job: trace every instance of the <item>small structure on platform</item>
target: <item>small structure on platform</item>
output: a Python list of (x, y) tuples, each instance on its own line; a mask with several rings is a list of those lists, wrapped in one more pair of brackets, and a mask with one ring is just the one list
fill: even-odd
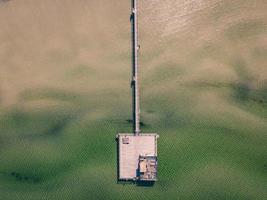
[(129, 180), (138, 181), (157, 181), (157, 142), (158, 134), (142, 134), (138, 135), (128, 134), (123, 133), (117, 135), (119, 148), (118, 147), (119, 153), (119, 180), (124, 181), (131, 181)]
[(138, 176), (138, 180), (143, 181), (156, 181), (157, 179), (157, 158), (156, 154), (149, 154), (147, 155), (140, 155), (139, 158), (139, 165)]
[(138, 36), (137, 15), (138, 17), (137, 8), (137, 0), (132, 0), (132, 11), (131, 15), (132, 29), (132, 79), (131, 83), (133, 98), (133, 133), (120, 133), (117, 135), (118, 147), (118, 177), (119, 181), (127, 181), (150, 182), (155, 182), (157, 179), (157, 168), (158, 164), (157, 155), (157, 140), (159, 136), (155, 133), (151, 133), (141, 134), (140, 125), (140, 105), (139, 88), (138, 65), (138, 53), (140, 45), (138, 43)]

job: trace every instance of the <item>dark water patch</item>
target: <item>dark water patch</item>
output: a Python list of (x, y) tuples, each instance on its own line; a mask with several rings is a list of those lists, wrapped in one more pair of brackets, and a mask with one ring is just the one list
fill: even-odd
[(237, 100), (244, 101), (248, 100), (250, 96), (251, 90), (250, 84), (246, 82), (242, 82), (244, 83), (239, 83), (235, 85), (234, 86), (234, 96)]
[(243, 109), (245, 111), (255, 114), (260, 117), (266, 118), (267, 116), (267, 87), (255, 88), (251, 88), (245, 85), (239, 85), (233, 87), (233, 95), (234, 99), (238, 104), (239, 108)]
[(263, 106), (266, 106), (267, 104), (267, 86), (266, 86), (259, 88), (254, 89), (252, 88), (250, 83), (248, 82), (242, 82), (234, 85), (233, 84), (234, 97), (236, 100), (241, 101), (252, 101), (259, 104)]
[(233, 93), (232, 94), (233, 100), (237, 102), (238, 107), (244, 110), (245, 111), (255, 114), (260, 117), (266, 118), (267, 116), (267, 84), (266, 82), (262, 84), (262, 86), (256, 88), (251, 86), (250, 82), (248, 81), (244, 81), (236, 84), (233, 84), (232, 89)]
[(153, 181), (137, 181), (136, 185), (140, 187), (153, 187), (155, 184), (155, 182)]
[(46, 111), (29, 112), (22, 109), (13, 109), (5, 114), (0, 120), (1, 124), (0, 123), (1, 132), (8, 136), (17, 135), (22, 138), (33, 138), (43, 136), (55, 136), (62, 132), (72, 121), (76, 119), (75, 114), (69, 111), (65, 110), (55, 110), (50, 112)]
[(0, 5), (2, 3), (6, 3), (12, 0), (0, 0)]
[(59, 135), (75, 118), (76, 117), (71, 116), (65, 117), (65, 116), (59, 119), (47, 129), (44, 133), (44, 135), (55, 136)]
[(41, 180), (41, 178), (36, 176), (31, 176), (20, 173), (13, 171), (10, 173), (8, 174), (12, 177), (16, 179), (15, 180), (24, 183), (22, 182), (33, 183), (39, 183)]
[(265, 86), (262, 87), (258, 89), (253, 91), (251, 95), (251, 99), (256, 102), (261, 104), (267, 106), (267, 84), (266, 82)]

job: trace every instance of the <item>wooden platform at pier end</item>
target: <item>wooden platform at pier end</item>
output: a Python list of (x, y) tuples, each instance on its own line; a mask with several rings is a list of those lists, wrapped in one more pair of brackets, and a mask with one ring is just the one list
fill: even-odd
[(132, 181), (138, 180), (138, 176), (139, 160), (140, 156), (152, 156), (157, 157), (157, 143), (158, 135), (154, 133), (137, 135), (126, 133), (121, 133), (117, 135), (118, 145), (119, 164), (118, 173), (119, 173), (118, 177), (119, 181), (129, 181), (134, 180)]

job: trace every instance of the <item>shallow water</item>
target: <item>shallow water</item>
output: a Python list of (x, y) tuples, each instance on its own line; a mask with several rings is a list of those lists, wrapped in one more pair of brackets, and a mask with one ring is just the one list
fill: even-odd
[(263, 0), (199, 0), (139, 0), (139, 11), (141, 94), (141, 115), (143, 132), (158, 132), (160, 136), (158, 149), (159, 155), (159, 181), (152, 187), (144, 187), (117, 184), (116, 155), (115, 135), (119, 132), (131, 132), (131, 93), (130, 86), (131, 66), (130, 25), (129, 21), (130, 1), (120, 0), (113, 1), (107, 0), (46, 0), (22, 0), (0, 1), (0, 199), (153, 199), (266, 199), (267, 195), (265, 188), (266, 177), (267, 83), (267, 3)]

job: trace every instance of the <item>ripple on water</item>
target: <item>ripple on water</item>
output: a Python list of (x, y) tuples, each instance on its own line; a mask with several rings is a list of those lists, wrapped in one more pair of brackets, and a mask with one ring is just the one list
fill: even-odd
[(220, 4), (222, 0), (155, 0), (151, 1), (140, 1), (140, 16), (142, 17), (142, 21), (140, 21), (140, 25), (151, 31), (147, 31), (152, 35), (155, 35), (161, 39), (165, 39), (166, 38), (174, 35), (178, 33), (183, 32), (191, 31), (192, 27), (192, 23), (201, 15), (206, 13), (208, 10), (213, 8)]

